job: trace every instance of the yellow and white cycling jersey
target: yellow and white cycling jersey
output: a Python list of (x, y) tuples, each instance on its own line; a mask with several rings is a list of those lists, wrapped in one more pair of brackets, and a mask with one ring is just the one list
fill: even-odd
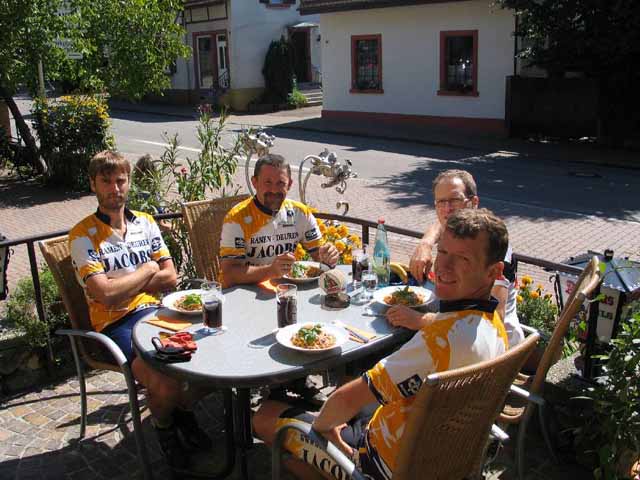
[(111, 229), (109, 217), (98, 210), (75, 225), (68, 235), (72, 260), (78, 281), (85, 290), (92, 324), (96, 331), (100, 331), (142, 305), (159, 303), (155, 296), (142, 292), (116, 306), (106, 306), (91, 298), (86, 289), (86, 280), (94, 275), (103, 274), (110, 278), (116, 278), (134, 271), (145, 263), (152, 260), (159, 262), (172, 258), (163, 240), (158, 226), (152, 216), (142, 212), (124, 210), (127, 226), (125, 238), (121, 237)]
[(220, 257), (246, 260), (249, 265), (260, 265), (271, 264), (276, 256), (289, 252), (293, 254), (299, 241), (307, 251), (314, 251), (322, 245), (323, 239), (315, 218), (308, 206), (293, 200), (285, 199), (279, 211), (273, 212), (261, 204), (256, 198), (252, 197), (241, 202), (230, 210), (225, 217), (220, 242)]
[(370, 389), (381, 405), (375, 412), (368, 426), (366, 441), (367, 453), (374, 463), (382, 478), (392, 478), (400, 440), (414, 400), (424, 380), (429, 374), (456, 368), (495, 358), (506, 351), (508, 347), (507, 335), (499, 314), (495, 311), (498, 301), (493, 299), (487, 301), (477, 300), (468, 301), (440, 302), (440, 310), (433, 323), (417, 332), (412, 339), (395, 352), (383, 359), (363, 375)]

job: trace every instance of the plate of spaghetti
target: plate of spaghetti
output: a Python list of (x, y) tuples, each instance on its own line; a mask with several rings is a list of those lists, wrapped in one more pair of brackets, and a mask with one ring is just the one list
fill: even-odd
[(191, 290), (187, 290), (174, 292), (164, 297), (162, 301), (162, 305), (167, 308), (174, 311), (185, 314), (200, 314), (202, 311), (202, 304), (200, 296), (202, 291), (198, 289), (193, 289)]
[(279, 329), (276, 335), (276, 340), (282, 345), (290, 349), (307, 352), (323, 352), (331, 350), (341, 346), (348, 340), (349, 336), (348, 332), (343, 328), (335, 325), (324, 323), (306, 323), (304, 324), (295, 324)]
[(293, 263), (290, 273), (283, 275), (285, 279), (294, 283), (308, 283), (317, 280), (323, 272), (329, 270), (328, 266), (318, 262), (308, 261), (297, 261)]
[(414, 286), (390, 286), (375, 291), (373, 295), (374, 300), (387, 306), (402, 305), (412, 308), (418, 308), (426, 305), (431, 302), (434, 297), (433, 293), (426, 288)]

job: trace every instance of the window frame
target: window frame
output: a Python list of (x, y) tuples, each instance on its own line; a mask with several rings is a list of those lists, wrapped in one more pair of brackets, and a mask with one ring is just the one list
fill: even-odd
[[(479, 97), (478, 84), (478, 30), (453, 30), (449, 31), (440, 31), (440, 80), (437, 95), (442, 96), (452, 96), (475, 97)], [(449, 90), (447, 87), (447, 67), (446, 63), (447, 57), (447, 39), (451, 37), (471, 37), (473, 42), (472, 51), (473, 72), (472, 75), (473, 87), (471, 92), (463, 92), (456, 90)]]
[[(382, 87), (382, 45), (381, 34), (369, 34), (365, 35), (351, 35), (351, 87), (349, 91), (351, 93), (378, 94), (383, 94), (384, 90)], [(357, 73), (358, 69), (357, 60), (357, 42), (362, 40), (377, 40), (378, 70), (378, 82), (379, 88), (375, 89), (361, 89), (357, 88)]]
[(259, 3), (264, 4), (266, 8), (281, 9), (288, 9), (296, 5), (296, 0), (278, 0), (276, 4), (271, 2), (275, 0), (259, 0)]

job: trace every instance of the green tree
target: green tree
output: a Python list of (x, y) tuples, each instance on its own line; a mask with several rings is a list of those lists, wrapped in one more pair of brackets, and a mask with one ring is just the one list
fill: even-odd
[(293, 89), (294, 63), (292, 47), (288, 41), (282, 37), (277, 41), (272, 41), (267, 52), (262, 72), (265, 79), (265, 92), (264, 99), (265, 103), (286, 103), (289, 94)]
[(600, 120), (600, 138), (617, 143), (634, 129), (640, 129), (640, 121), (636, 115), (640, 77), (640, 3), (636, 0), (495, 0), (499, 6), (515, 10), (518, 19), (516, 35), (526, 40), (524, 50), (518, 55), (532, 64), (546, 69), (551, 76), (562, 76), (566, 71), (581, 72), (586, 76), (597, 80), (599, 87), (598, 109)]
[[(148, 93), (156, 93), (170, 86), (170, 77), (165, 73), (177, 58), (189, 56), (189, 48), (182, 43), (184, 29), (175, 21), (183, 6), (183, 0), (3, 0), (0, 4), (0, 29), (2, 36), (0, 43), (0, 97), (6, 102), (14, 117), (35, 164), (39, 156), (36, 144), (12, 97), (20, 85), (25, 85), (31, 93), (36, 94), (38, 60), (42, 61), (48, 79), (53, 80), (71, 76), (84, 93), (108, 92), (137, 99)], [(82, 53), (82, 60), (69, 60), (62, 49), (55, 45), (55, 39), (66, 39), (75, 51)]]

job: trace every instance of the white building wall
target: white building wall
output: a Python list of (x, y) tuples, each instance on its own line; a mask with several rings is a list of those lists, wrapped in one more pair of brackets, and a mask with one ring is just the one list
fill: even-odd
[(303, 21), (298, 11), (299, 3), (288, 8), (270, 8), (256, 0), (231, 0), (229, 12), (229, 60), (231, 72), (232, 89), (257, 88), (264, 86), (264, 79), (261, 73), (267, 51), (271, 41), (279, 39), (282, 34), (286, 36), (287, 27), (302, 21), (308, 22), (318, 22), (319, 16), (305, 16)]
[[(514, 28), (514, 18), (511, 12), (496, 7), (492, 9), (486, 0), (375, 9), (325, 14), (321, 14), (324, 110), (390, 113), (413, 115), (499, 119), (504, 118), (506, 76), (513, 74), (514, 41), (512, 35)], [(438, 96), (439, 82), (440, 32), (450, 30), (478, 30), (478, 97)], [(351, 35), (382, 34), (382, 82), (383, 94), (350, 93), (351, 83)]]
[[(322, 39), (320, 27), (315, 27), (310, 30), (310, 59), (312, 66), (312, 81), (318, 80), (315, 76), (322, 71)], [(312, 23), (319, 24), (319, 18)], [(308, 21), (308, 17), (304, 17), (304, 21)]]

